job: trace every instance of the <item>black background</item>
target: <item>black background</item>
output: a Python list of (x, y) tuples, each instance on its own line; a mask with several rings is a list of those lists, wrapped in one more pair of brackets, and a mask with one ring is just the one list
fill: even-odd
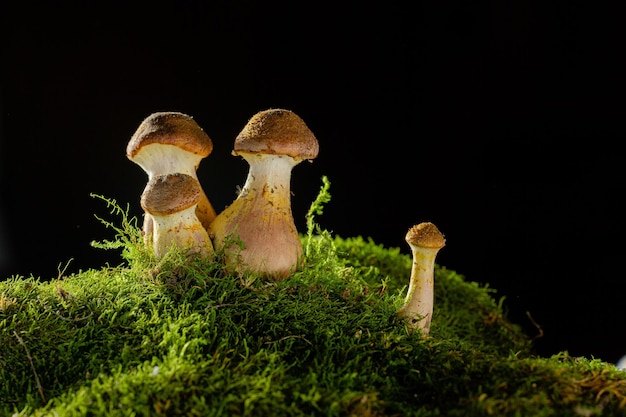
[(142, 7), (132, 3), (67, 2), (43, 5), (27, 1), (2, 4), (2, 57), (0, 171), (0, 268), (3, 278), (15, 275), (55, 277), (71, 258), (67, 273), (121, 262), (119, 254), (91, 248), (89, 242), (113, 237), (93, 216), (109, 216), (105, 205), (88, 194), (97, 193), (130, 205), (131, 213), (140, 217), (139, 196), (147, 179), (143, 171), (125, 158), (125, 145), (142, 119), (154, 111), (181, 111), (193, 116), (214, 141), (214, 152), (201, 163), (198, 174), (205, 191), (218, 211), (231, 203), (248, 170), (245, 161), (230, 155), (233, 139), (254, 113), (274, 106), (291, 109), (304, 119), (321, 143), (318, 159), (296, 166), (292, 174), (293, 209), (298, 227), (303, 230), (305, 213), (320, 188), (322, 174), (330, 177), (332, 199), (318, 221), (325, 228), (343, 237), (360, 235), (409, 253), (403, 236), (411, 225), (432, 220), (447, 237), (447, 246), (439, 252), (438, 263), (499, 291), (513, 320), (535, 334), (527, 310), (546, 333), (536, 344), (538, 354), (548, 355), (562, 350), (614, 362), (625, 352), (624, 331), (623, 213), (624, 171), (620, 139), (624, 139), (624, 98), (620, 14), (592, 2), (407, 2), (400, 6), (392, 2), (267, 2), (233, 1), (149, 3)]

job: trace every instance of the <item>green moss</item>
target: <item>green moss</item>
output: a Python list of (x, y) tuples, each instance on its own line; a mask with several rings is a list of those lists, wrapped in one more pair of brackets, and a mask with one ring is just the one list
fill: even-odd
[(307, 255), (305, 268), (284, 281), (268, 282), (252, 275), (232, 276), (225, 273), (219, 258), (209, 264), (174, 250), (159, 262), (143, 247), (140, 231), (117, 204), (110, 202), (113, 214), (122, 216), (121, 227), (105, 221), (116, 233), (115, 240), (95, 245), (122, 251), (123, 265), (80, 272), (46, 281), (31, 277), (13, 277), (0, 283), (0, 414), (81, 416), (90, 415), (253, 415), (290, 416), (306, 415), (433, 416), (585, 416), (626, 414), (626, 374), (601, 361), (560, 355), (544, 359), (533, 354), (531, 339), (507, 319), (503, 299), (495, 300), (493, 291), (443, 267), (436, 267), (435, 309), (430, 338), (408, 332), (404, 322), (394, 314), (403, 301), (412, 261), (397, 248), (385, 248), (369, 239), (334, 237), (314, 226), (313, 214), (321, 214), (321, 209), (311, 210), (308, 234), (302, 236)]

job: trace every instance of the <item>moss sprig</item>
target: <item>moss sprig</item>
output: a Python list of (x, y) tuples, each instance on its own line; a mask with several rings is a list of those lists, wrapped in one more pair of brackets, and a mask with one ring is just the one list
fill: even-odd
[(105, 228), (113, 230), (115, 234), (112, 240), (105, 239), (100, 241), (92, 241), (91, 246), (97, 248), (107, 250), (117, 250), (121, 249), (121, 257), (132, 267), (148, 266), (155, 263), (155, 258), (152, 252), (144, 243), (144, 238), (141, 229), (137, 226), (138, 218), (129, 216), (130, 206), (127, 204), (125, 208), (121, 207), (115, 199), (105, 197), (101, 195), (93, 193), (89, 195), (104, 202), (109, 210), (110, 214), (118, 217), (119, 225), (115, 222), (96, 215), (93, 216), (105, 226)]

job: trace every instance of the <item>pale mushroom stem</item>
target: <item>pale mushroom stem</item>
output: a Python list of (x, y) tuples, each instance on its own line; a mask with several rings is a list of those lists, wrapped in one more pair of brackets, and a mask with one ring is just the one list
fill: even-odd
[(174, 246), (190, 250), (190, 253), (196, 253), (207, 257), (213, 253), (211, 242), (206, 231), (202, 226), (197, 217), (196, 212), (196, 206), (192, 206), (179, 212), (164, 216), (152, 215), (153, 221), (153, 249), (157, 258), (161, 258)]
[(278, 155), (257, 155), (241, 153), (241, 156), (249, 163), (249, 172), (241, 192), (240, 196), (246, 199), (248, 195), (261, 197), (270, 204), (280, 204), (279, 207), (283, 207), (285, 213), (291, 215), (290, 202), (290, 184), (291, 172), (293, 168), (298, 162), (294, 158)]
[(414, 328), (419, 328), (425, 336), (429, 334), (430, 326), (433, 313), (434, 299), (434, 267), (435, 259), (438, 249), (412, 247), (412, 254), (413, 258), (410, 281), (404, 305), (400, 311), (400, 314), (409, 317), (409, 324)]

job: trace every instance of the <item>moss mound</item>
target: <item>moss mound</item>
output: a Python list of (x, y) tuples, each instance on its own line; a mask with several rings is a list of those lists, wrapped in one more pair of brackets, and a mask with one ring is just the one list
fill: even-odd
[(112, 202), (113, 211), (122, 215), (122, 227), (115, 227), (117, 238), (100, 246), (121, 249), (125, 262), (122, 266), (90, 270), (45, 281), (36, 278), (13, 277), (0, 283), (0, 415), (215, 416), (221, 415), (314, 416), (484, 416), (582, 416), (626, 414), (626, 374), (601, 361), (562, 354), (548, 358), (534, 356), (531, 339), (506, 318), (502, 300), (493, 299), (493, 291), (441, 266), (436, 269), (435, 308), (430, 337), (408, 332), (404, 322), (394, 314), (402, 303), (412, 260), (396, 248), (385, 248), (361, 237), (343, 239), (319, 230), (302, 237), (307, 259), (304, 269), (284, 281), (268, 282), (252, 275), (234, 276), (226, 274), (219, 259), (209, 264), (174, 250), (158, 262), (143, 248), (139, 228)]

